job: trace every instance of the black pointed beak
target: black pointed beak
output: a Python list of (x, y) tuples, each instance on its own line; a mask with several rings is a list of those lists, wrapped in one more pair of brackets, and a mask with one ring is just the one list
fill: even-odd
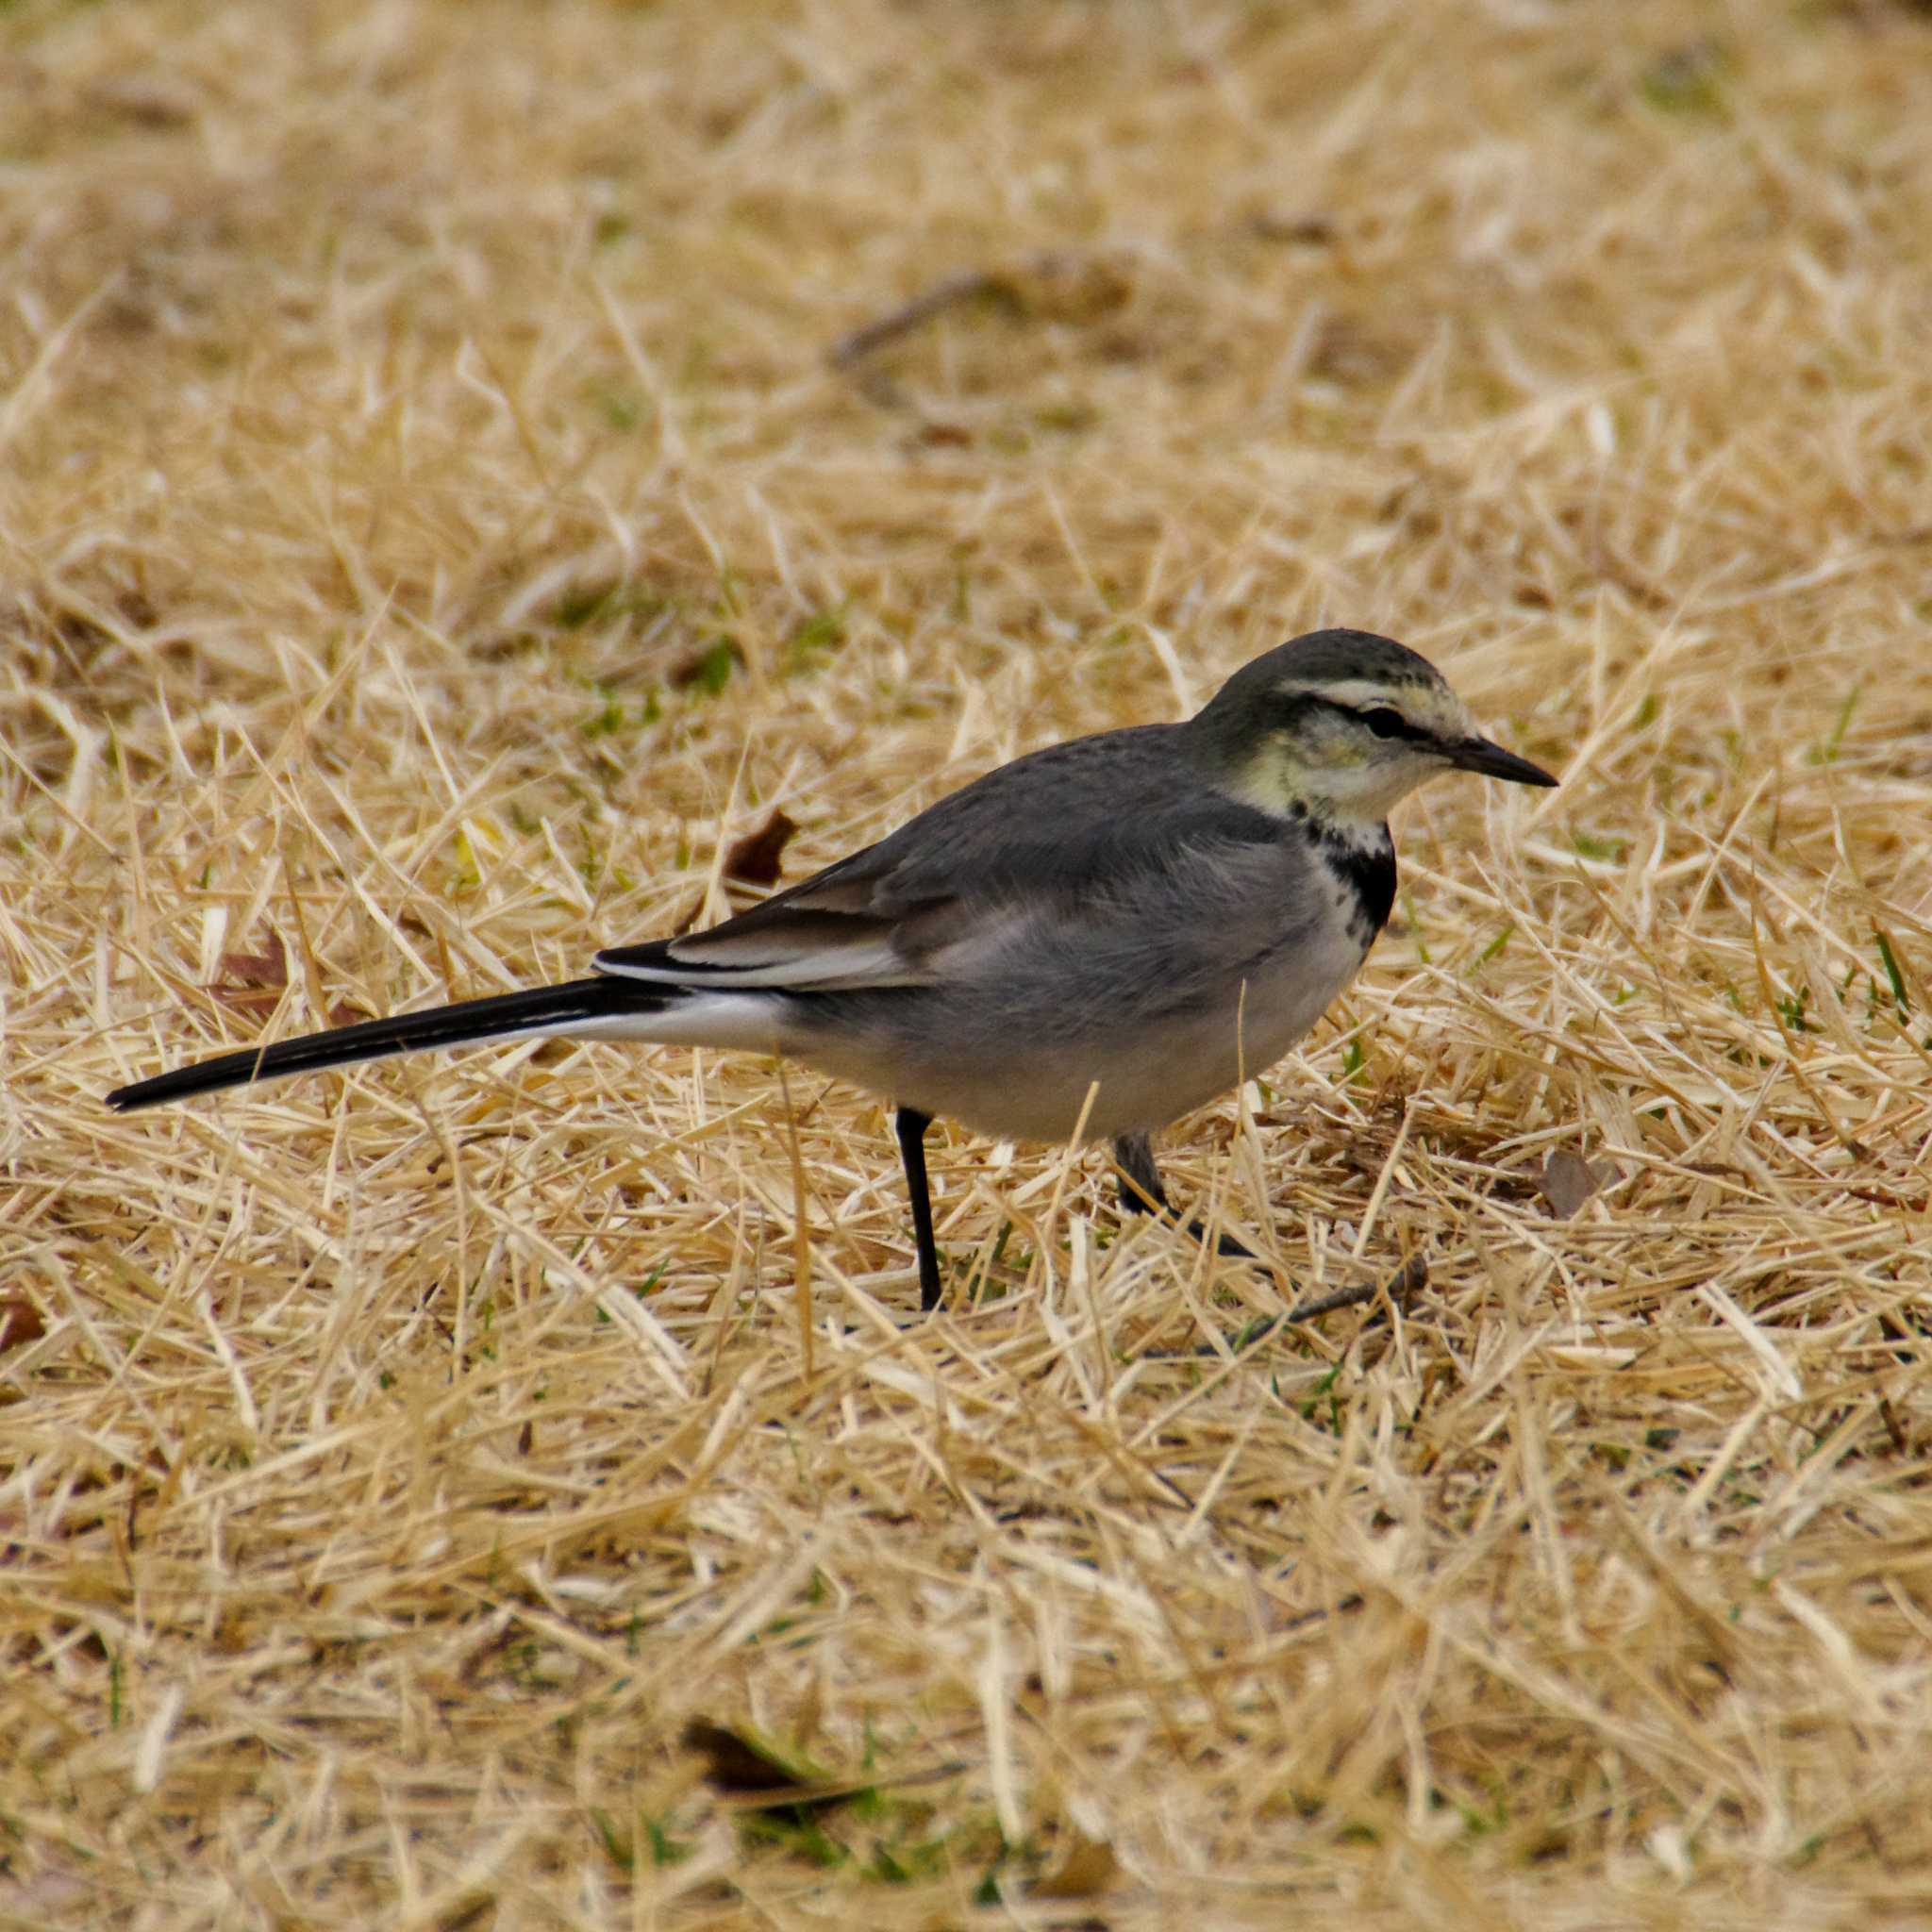
[(1556, 787), (1559, 781), (1537, 765), (1481, 737), (1472, 737), (1444, 745), (1443, 751), (1452, 766), (1504, 780), (1546, 788)]

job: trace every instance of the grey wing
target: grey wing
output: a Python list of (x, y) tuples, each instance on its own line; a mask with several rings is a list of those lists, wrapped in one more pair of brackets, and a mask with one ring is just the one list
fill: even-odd
[(1278, 845), (1280, 823), (1208, 787), (1178, 747), (1175, 726), (1147, 726), (1078, 740), (1017, 759), (941, 800), (885, 839), (706, 932), (600, 953), (593, 963), (603, 972), (654, 980), (826, 991), (933, 984), (943, 953), (996, 925), (1029, 919), (1046, 908), (1102, 907), (1161, 880), (1177, 866), (1208, 859), (1220, 848), (1248, 851)]

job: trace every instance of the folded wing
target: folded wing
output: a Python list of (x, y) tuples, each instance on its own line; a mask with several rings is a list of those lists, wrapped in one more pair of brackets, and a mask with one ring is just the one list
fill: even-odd
[(1151, 725), (1079, 740), (1025, 757), (953, 793), (887, 838), (708, 931), (599, 953), (592, 963), (603, 974), (664, 984), (823, 991), (930, 985), (954, 948), (991, 939), (1013, 922), (1115, 898), (1197, 853), (1278, 841), (1280, 822), (1205, 786), (1182, 756), (1174, 727)]

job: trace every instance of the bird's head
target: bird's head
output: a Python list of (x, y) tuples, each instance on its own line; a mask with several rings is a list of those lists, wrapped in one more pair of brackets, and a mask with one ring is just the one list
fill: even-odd
[(1186, 728), (1218, 787), (1271, 812), (1303, 809), (1338, 823), (1374, 824), (1412, 789), (1441, 772), (1457, 769), (1536, 786), (1555, 786), (1557, 778), (1480, 735), (1466, 707), (1426, 659), (1391, 640), (1355, 630), (1328, 629), (1303, 635), (1262, 655), (1236, 673)]

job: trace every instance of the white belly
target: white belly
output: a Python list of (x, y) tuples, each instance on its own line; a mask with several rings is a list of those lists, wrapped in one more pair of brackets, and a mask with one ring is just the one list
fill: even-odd
[(824, 1070), (894, 1101), (1002, 1139), (1065, 1142), (1080, 1127), (1089, 1141), (1152, 1132), (1267, 1070), (1301, 1040), (1359, 970), (1365, 948), (1339, 924), (1317, 944), (1307, 942), (1228, 985), (1224, 1000), (1177, 1018), (1083, 1026), (1062, 1039), (1041, 1013), (1018, 1015), (974, 1041), (948, 1037), (953, 1029), (938, 1023), (924, 1040), (868, 1034), (788, 1041), (788, 1049)]

